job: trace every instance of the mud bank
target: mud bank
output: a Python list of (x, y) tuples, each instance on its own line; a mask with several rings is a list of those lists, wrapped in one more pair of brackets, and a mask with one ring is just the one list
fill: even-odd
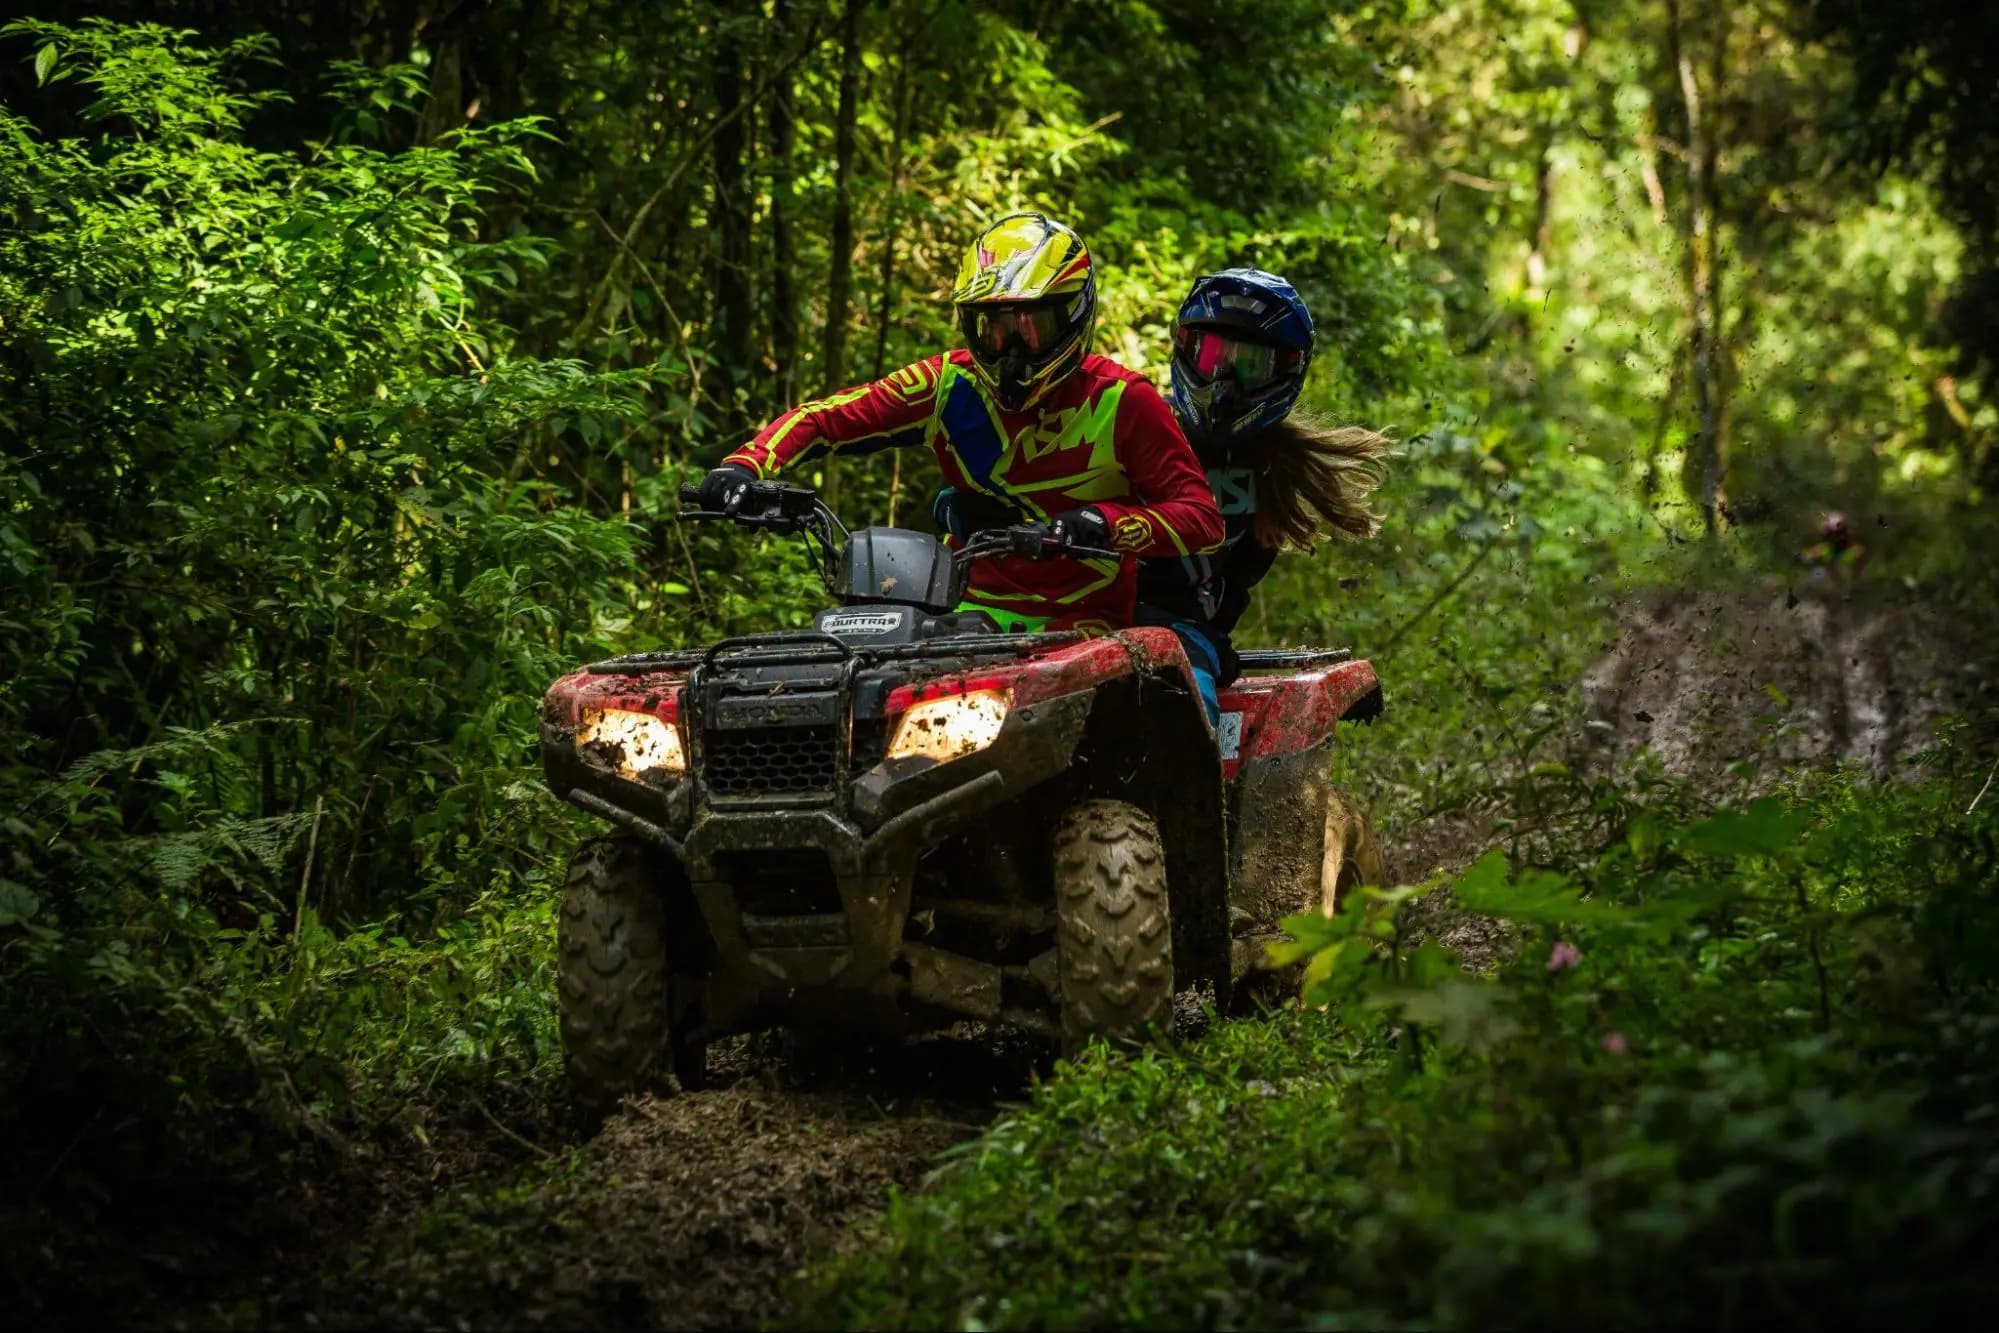
[(1766, 583), (1722, 591), (1662, 590), (1631, 601), (1620, 610), (1615, 646), (1582, 683), (1585, 718), (1603, 724), (1589, 732), (1607, 760), (1624, 761), (1648, 749), (1669, 773), (1696, 777), (1747, 759), (1772, 767), (1841, 762), (1863, 765), (1880, 777), (1892, 774), (1932, 741), (1936, 724), (1947, 715), (1980, 716), (1999, 704), (1999, 644), (1991, 626), (1918, 599), (1905, 588), (1884, 583), (1843, 590), (1820, 583)]

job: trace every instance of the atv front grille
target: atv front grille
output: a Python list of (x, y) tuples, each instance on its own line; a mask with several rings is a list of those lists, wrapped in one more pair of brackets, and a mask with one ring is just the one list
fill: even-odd
[(702, 779), (711, 799), (754, 799), (831, 793), (836, 787), (841, 736), (838, 724), (707, 730), (703, 736)]

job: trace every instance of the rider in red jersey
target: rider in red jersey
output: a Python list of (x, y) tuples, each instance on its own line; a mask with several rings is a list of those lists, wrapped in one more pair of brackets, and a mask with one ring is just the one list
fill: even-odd
[(713, 507), (733, 508), (745, 481), (773, 476), (796, 462), (831, 450), (852, 454), (923, 443), (933, 449), (946, 482), (966, 498), (977, 528), (1037, 520), (1077, 546), (1117, 549), (1123, 559), (1034, 559), (1000, 555), (975, 562), (965, 609), (985, 611), (1005, 627), (1107, 629), (1132, 623), (1137, 559), (1198, 555), (1219, 545), (1224, 527), (1211, 490), (1173, 412), (1146, 378), (1088, 350), (1095, 305), (1094, 271), (1087, 250), (1073, 231), (1036, 213), (1003, 217), (983, 231), (968, 253), (953, 296), (968, 347), (924, 359), (876, 381), (802, 405), (777, 418), (703, 481), (704, 498)]

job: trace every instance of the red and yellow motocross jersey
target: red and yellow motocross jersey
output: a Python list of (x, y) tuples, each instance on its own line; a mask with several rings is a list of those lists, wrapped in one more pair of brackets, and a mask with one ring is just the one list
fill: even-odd
[(1214, 550), (1223, 537), (1223, 523), (1208, 482), (1168, 405), (1146, 378), (1101, 356), (1089, 356), (1039, 403), (1020, 413), (1003, 413), (984, 391), (972, 369), (970, 354), (960, 349), (907, 366), (877, 382), (846, 390), (786, 412), (725, 461), (747, 465), (764, 477), (829, 450), (852, 455), (923, 443), (933, 450), (948, 485), (998, 498), (1029, 518), (1048, 518), (1087, 503), (1105, 514), (1122, 561), (996, 557), (977, 561), (970, 575), (969, 600), (1025, 615), (1052, 616), (1057, 624), (1124, 626), (1131, 622), (1137, 559), (1183, 556)]

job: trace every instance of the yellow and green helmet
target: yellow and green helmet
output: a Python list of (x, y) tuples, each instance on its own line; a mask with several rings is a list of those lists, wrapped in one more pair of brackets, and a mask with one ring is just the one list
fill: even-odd
[(977, 373), (1005, 411), (1020, 411), (1034, 405), (1079, 365), (1089, 349), (1095, 314), (1095, 270), (1084, 242), (1073, 230), (1038, 213), (1024, 212), (1007, 215), (987, 225), (969, 247), (952, 294), (958, 319)]

